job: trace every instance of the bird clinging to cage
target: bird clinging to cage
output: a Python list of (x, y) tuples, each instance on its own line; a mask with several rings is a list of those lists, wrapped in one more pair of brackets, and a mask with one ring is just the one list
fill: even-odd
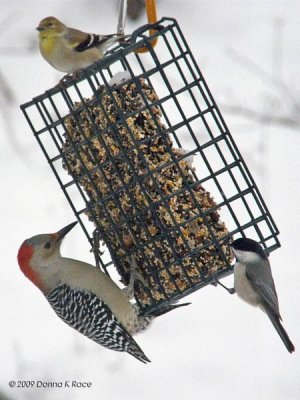
[(56, 69), (62, 72), (73, 73), (94, 63), (103, 57), (107, 49), (117, 41), (123, 37), (117, 34), (101, 35), (86, 33), (76, 29), (70, 28), (65, 25), (56, 18), (51, 16), (43, 19), (36, 28), (39, 32), (39, 43), (40, 51), (45, 60)]
[(290, 353), (294, 352), (295, 348), (288, 335), (281, 323), (281, 317), (279, 309), (278, 299), (272, 274), (269, 260), (262, 247), (259, 243), (254, 240), (247, 238), (240, 238), (230, 243), (236, 257), (236, 262), (234, 266), (234, 288), (228, 288), (222, 284), (217, 279), (217, 282), (227, 290), (231, 294), (237, 293), (239, 297), (249, 304), (260, 308), (266, 313), (283, 342)]
[(153, 319), (179, 307), (185, 306), (191, 303), (168, 305), (147, 316), (140, 315), (138, 307), (130, 302), (129, 291), (121, 290), (107, 274), (89, 264), (74, 259), (62, 257), (60, 253), (61, 244), (64, 238), (77, 223), (77, 221), (66, 226), (55, 233), (37, 235), (24, 241), (18, 252), (18, 260), (21, 270), (42, 292), (57, 315), (67, 324), (89, 338), (109, 349), (128, 353), (142, 362), (146, 363), (150, 361), (132, 337), (132, 335), (143, 331), (148, 328)]

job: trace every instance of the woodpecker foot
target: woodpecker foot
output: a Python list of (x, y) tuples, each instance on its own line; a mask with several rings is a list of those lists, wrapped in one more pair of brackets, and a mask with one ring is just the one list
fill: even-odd
[(227, 290), (228, 293), (233, 294), (235, 293), (235, 288), (229, 288), (227, 287), (219, 281), (217, 277), (214, 274), (213, 279), (212, 285), (216, 286), (218, 285), (222, 286), (225, 290)]
[(134, 280), (133, 283), (131, 282), (128, 283), (130, 284), (126, 287), (121, 290), (126, 294), (126, 296), (130, 299), (128, 300), (132, 300), (134, 297)]
[(93, 252), (95, 260), (96, 265), (99, 269), (100, 267), (100, 259), (102, 254), (103, 256), (104, 252), (105, 251), (101, 251), (100, 248), (100, 238), (99, 233), (96, 228), (93, 233), (93, 243), (92, 247), (90, 251)]
[(137, 280), (141, 282), (145, 287), (149, 287), (147, 283), (141, 274), (137, 269), (137, 265), (134, 256), (131, 256), (131, 263), (130, 280), (128, 286), (123, 289), (123, 290), (129, 298), (130, 300), (134, 298), (134, 289), (135, 281)]

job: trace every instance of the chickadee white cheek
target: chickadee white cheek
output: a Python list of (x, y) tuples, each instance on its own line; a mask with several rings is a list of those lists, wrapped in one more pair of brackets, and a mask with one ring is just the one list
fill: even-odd
[(252, 252), (237, 250), (234, 249), (234, 252), (236, 257), (239, 262), (246, 263), (254, 263), (259, 261), (260, 259), (259, 255), (253, 252)]

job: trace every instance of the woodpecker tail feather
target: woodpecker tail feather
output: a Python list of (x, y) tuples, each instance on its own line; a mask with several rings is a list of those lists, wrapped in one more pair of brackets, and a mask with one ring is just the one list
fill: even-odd
[(132, 340), (128, 348), (127, 349), (127, 353), (131, 355), (140, 361), (146, 364), (147, 362), (151, 362), (149, 358), (146, 356), (142, 350), (134, 340)]
[(149, 315), (149, 316), (156, 317), (163, 315), (173, 310), (183, 306), (187, 306), (191, 304), (192, 303), (183, 303), (181, 304), (170, 304), (166, 306), (164, 306), (154, 311), (151, 311)]
[(291, 353), (295, 351), (295, 348), (282, 324), (281, 324), (279, 316), (274, 314), (271, 310), (266, 307), (265, 309), (267, 314), (276, 330), (283, 342), (289, 352)]

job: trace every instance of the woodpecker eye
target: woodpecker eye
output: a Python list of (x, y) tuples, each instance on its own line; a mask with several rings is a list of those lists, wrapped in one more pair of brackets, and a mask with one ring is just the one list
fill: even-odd
[(50, 241), (49, 243), (48, 241), (44, 246), (45, 249), (50, 249), (51, 245)]

